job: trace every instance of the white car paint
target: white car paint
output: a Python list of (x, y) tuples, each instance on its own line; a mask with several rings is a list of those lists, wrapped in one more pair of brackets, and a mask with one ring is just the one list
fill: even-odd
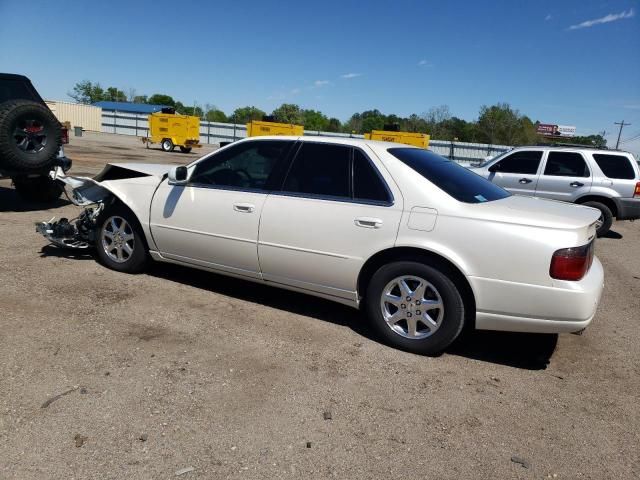
[[(115, 195), (133, 211), (142, 225), (152, 257), (156, 260), (186, 265), (308, 293), (355, 307), (359, 307), (358, 277), (367, 260), (378, 252), (401, 247), (410, 247), (434, 253), (450, 261), (469, 282), (476, 301), (476, 328), (536, 332), (556, 332), (577, 331), (586, 327), (594, 317), (603, 287), (603, 269), (597, 257), (584, 279), (572, 282), (553, 280), (549, 274), (550, 260), (555, 250), (583, 245), (595, 239), (595, 223), (600, 213), (592, 208), (546, 200), (515, 196), (486, 203), (468, 204), (456, 200), (388, 152), (395, 144), (346, 138), (302, 137), (276, 137), (303, 142), (309, 141), (356, 146), (366, 152), (393, 194), (393, 205), (383, 206), (285, 195), (278, 192), (258, 193), (228, 189), (170, 185), (166, 177), (168, 165), (122, 164), (117, 166), (149, 175), (130, 179), (95, 181), (98, 186)], [(204, 158), (188, 166), (190, 176), (196, 164)]]

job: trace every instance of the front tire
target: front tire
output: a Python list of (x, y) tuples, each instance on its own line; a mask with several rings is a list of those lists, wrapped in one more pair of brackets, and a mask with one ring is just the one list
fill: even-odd
[(128, 209), (115, 207), (106, 211), (101, 215), (95, 243), (97, 255), (101, 263), (109, 268), (120, 272), (131, 273), (138, 273), (144, 270), (147, 262), (147, 250), (142, 230), (135, 216)]
[(583, 205), (598, 209), (601, 212), (600, 225), (596, 230), (597, 237), (601, 237), (608, 233), (612, 225), (613, 221), (613, 214), (609, 207), (602, 203), (595, 201), (590, 201), (583, 203)]
[(416, 262), (402, 261), (388, 264), (382, 267), (374, 274), (368, 287), (365, 302), (366, 311), (372, 325), (387, 344), (409, 352), (426, 355), (434, 355), (440, 353), (456, 339), (463, 328), (465, 315), (463, 298), (456, 284), (442, 271), (431, 266)]
[(161, 147), (163, 151), (167, 152), (171, 152), (173, 151), (175, 147), (171, 139), (164, 139), (161, 143)]
[(192, 150), (192, 148), (190, 147), (186, 147), (180, 146), (180, 151), (183, 153), (187, 154), (191, 152)]

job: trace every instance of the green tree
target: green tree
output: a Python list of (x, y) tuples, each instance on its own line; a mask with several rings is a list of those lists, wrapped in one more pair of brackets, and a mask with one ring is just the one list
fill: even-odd
[(328, 132), (340, 132), (342, 128), (342, 126), (340, 120), (336, 118), (333, 117), (328, 120), (327, 127), (326, 125), (325, 130)]
[(67, 95), (80, 103), (91, 104), (105, 100), (105, 92), (98, 82), (95, 84), (88, 80), (84, 80), (75, 84), (71, 92)]
[(272, 114), (276, 122), (291, 124), (295, 124), (299, 125), (303, 123), (303, 113), (299, 106), (295, 104), (283, 104), (274, 110), (273, 110)]
[(483, 105), (480, 109), (478, 124), (478, 129), (483, 135), (483, 140), (488, 143), (493, 144), (499, 144), (512, 145), (517, 144), (522, 133), (522, 128), (521, 117), (518, 111), (514, 109), (507, 103), (499, 103), (492, 106)]
[(148, 99), (148, 103), (155, 105), (163, 105), (173, 107), (177, 109), (176, 102), (171, 96), (164, 94), (156, 94), (151, 95)]
[(127, 95), (121, 90), (115, 87), (108, 87), (104, 94), (104, 99), (108, 101), (123, 102), (127, 102)]
[(225, 123), (229, 121), (229, 120), (224, 112), (216, 108), (211, 108), (213, 109), (210, 109), (206, 112), (205, 117), (207, 121)]
[(313, 110), (302, 110), (302, 123), (306, 129), (310, 130), (323, 131), (327, 131), (330, 121), (326, 116), (319, 111)]
[(237, 108), (229, 118), (232, 122), (238, 124), (242, 124), (247, 123), (253, 120), (261, 120), (266, 113), (260, 109), (253, 106), (247, 106), (238, 108)]
[(144, 104), (149, 103), (147, 95), (137, 95), (133, 97), (133, 103), (135, 103)]

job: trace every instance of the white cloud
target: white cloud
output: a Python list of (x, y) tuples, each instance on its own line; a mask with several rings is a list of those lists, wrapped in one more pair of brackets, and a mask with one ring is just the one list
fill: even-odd
[(350, 79), (358, 77), (362, 75), (361, 73), (349, 73), (341, 75), (341, 78), (346, 79)]
[(421, 67), (430, 67), (434, 65), (432, 64), (425, 59), (421, 59), (418, 63), (417, 65)]
[(551, 14), (549, 14), (545, 17), (545, 21), (548, 21), (552, 19), (553, 18)]
[(611, 13), (603, 17), (595, 19), (585, 21), (581, 23), (575, 25), (571, 25), (568, 29), (573, 30), (585, 28), (589, 28), (595, 25), (608, 23), (624, 19), (631, 18), (635, 16), (635, 12), (633, 8), (628, 11), (624, 11), (620, 13), (615, 14)]
[(330, 83), (330, 81), (326, 80), (317, 80), (314, 82), (314, 86), (318, 88), (329, 85)]

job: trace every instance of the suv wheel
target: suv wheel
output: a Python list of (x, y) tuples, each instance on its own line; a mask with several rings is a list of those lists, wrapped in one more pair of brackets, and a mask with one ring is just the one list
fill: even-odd
[(25, 100), (14, 100), (0, 104), (0, 158), (5, 166), (22, 171), (42, 169), (52, 164), (56, 157), (62, 142), (62, 132), (60, 124), (54, 115), (46, 106), (36, 102)]
[(609, 207), (602, 203), (595, 201), (590, 201), (583, 203), (583, 205), (598, 209), (601, 213), (601, 216), (598, 221), (596, 232), (597, 236), (601, 237), (607, 233), (610, 229), (613, 221), (613, 215)]
[(459, 290), (455, 284), (446, 274), (434, 267), (415, 262), (402, 261), (391, 263), (380, 268), (374, 275), (367, 290), (365, 304), (368, 316), (374, 327), (386, 342), (397, 348), (414, 353), (430, 355), (440, 353), (454, 341), (460, 333), (464, 324), (464, 303)]
[(139, 273), (144, 269), (147, 259), (147, 250), (142, 231), (136, 218), (130, 211), (121, 207), (115, 207), (105, 211), (101, 216), (101, 220), (97, 223), (100, 225), (95, 243), (98, 259), (107, 267), (117, 271), (129, 273)]

